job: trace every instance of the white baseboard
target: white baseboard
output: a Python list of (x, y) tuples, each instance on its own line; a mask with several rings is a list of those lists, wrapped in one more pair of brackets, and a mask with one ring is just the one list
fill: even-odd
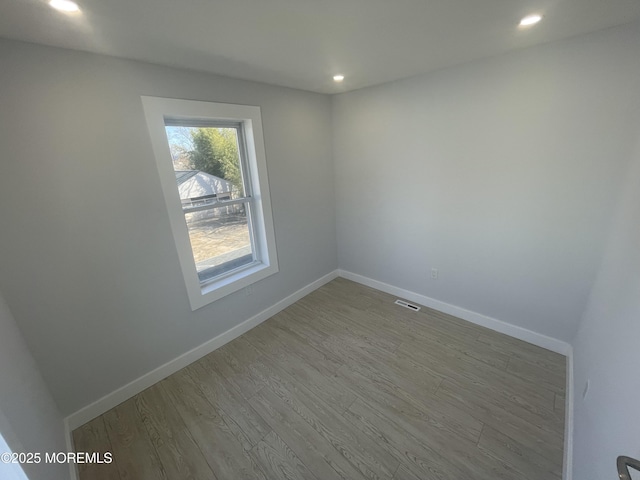
[(574, 392), (573, 369), (573, 349), (571, 346), (567, 358), (566, 387), (565, 412), (565, 424), (564, 455), (563, 480), (572, 480), (573, 476), (572, 468), (573, 466), (573, 440), (574, 406)]
[(490, 329), (567, 356), (572, 347), (568, 343), (506, 322), (450, 304), (420, 294), (403, 289), (357, 274), (343, 270), (338, 270), (338, 275), (342, 277), (373, 288), (411, 301)]
[(65, 420), (65, 425), (69, 432), (68, 437), (70, 442), (70, 432), (167, 377), (229, 342), (268, 319), (308, 294), (339, 276), (336, 270), (307, 285), (268, 308), (227, 331), (138, 378), (111, 393), (70, 415)]

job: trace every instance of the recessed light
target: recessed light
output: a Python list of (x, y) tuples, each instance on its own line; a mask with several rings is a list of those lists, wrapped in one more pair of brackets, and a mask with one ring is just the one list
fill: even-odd
[(333, 80), (338, 83), (343, 81), (345, 77), (343, 76), (345, 75), (338, 74), (333, 76)]
[(537, 14), (533, 14), (522, 18), (519, 24), (520, 27), (526, 27), (531, 26), (541, 21), (542, 17), (542, 16)]
[(49, 5), (53, 8), (57, 10), (70, 13), (77, 12), (80, 10), (79, 6), (74, 2), (70, 0), (50, 0)]

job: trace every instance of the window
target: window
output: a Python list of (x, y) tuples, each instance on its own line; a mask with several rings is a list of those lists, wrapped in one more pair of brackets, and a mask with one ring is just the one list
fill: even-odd
[(173, 233), (191, 306), (194, 310), (277, 272), (278, 268), (259, 107), (147, 97), (142, 97), (145, 113)]
[(4, 460), (0, 461), (0, 477), (5, 480), (28, 480), (28, 478), (25, 474), (22, 468), (18, 462), (14, 462), (11, 458), (12, 451), (1, 434), (0, 435), (0, 454), (4, 454), (11, 461), (7, 461), (6, 457)]

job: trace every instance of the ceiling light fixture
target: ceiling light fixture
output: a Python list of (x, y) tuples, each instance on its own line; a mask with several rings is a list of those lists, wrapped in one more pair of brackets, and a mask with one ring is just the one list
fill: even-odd
[(79, 6), (74, 2), (70, 0), (50, 0), (49, 5), (53, 8), (57, 10), (69, 13), (79, 12), (80, 10)]
[(333, 80), (338, 83), (343, 81), (345, 77), (343, 76), (345, 75), (338, 74), (333, 76)]
[(519, 24), (520, 27), (526, 27), (534, 25), (541, 21), (542, 17), (542, 16), (537, 14), (533, 14), (522, 18)]

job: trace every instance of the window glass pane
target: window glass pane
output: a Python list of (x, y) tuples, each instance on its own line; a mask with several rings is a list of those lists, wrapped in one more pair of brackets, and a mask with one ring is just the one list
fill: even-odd
[(250, 230), (247, 213), (249, 208), (247, 204), (238, 204), (230, 206), (213, 208), (185, 214), (195, 264), (201, 282), (248, 264), (254, 261)]
[(176, 180), (183, 205), (187, 204), (212, 203), (220, 200), (240, 198), (245, 196), (243, 174), (240, 159), (240, 153), (238, 137), (238, 129), (234, 127), (222, 127), (170, 126), (165, 127), (171, 153)]
[(183, 208), (212, 205), (209, 209), (184, 213), (199, 280), (203, 282), (254, 261), (249, 222), (247, 215), (249, 206), (245, 203), (223, 207), (214, 207), (219, 202), (237, 199), (245, 196), (239, 137), (239, 129), (234, 126), (186, 126), (166, 125), (165, 129), (171, 153), (176, 182)]

